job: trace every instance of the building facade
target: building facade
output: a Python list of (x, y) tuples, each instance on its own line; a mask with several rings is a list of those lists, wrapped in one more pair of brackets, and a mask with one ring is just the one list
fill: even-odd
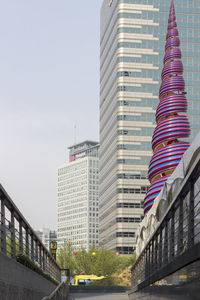
[(99, 230), (99, 205), (99, 159), (98, 152), (99, 146), (98, 142), (86, 141), (85, 142), (74, 145), (68, 149), (70, 150), (69, 157), (69, 163), (66, 163), (58, 168), (58, 201), (57, 205), (58, 217), (57, 227), (58, 237), (58, 247), (62, 247), (69, 240), (72, 244), (73, 248), (77, 250), (83, 247), (88, 251), (92, 245), (98, 246), (99, 242), (98, 232)]
[[(100, 71), (100, 128), (100, 244), (123, 253), (133, 253), (135, 246), (135, 238), (138, 225), (143, 217), (143, 200), (149, 184), (147, 177), (148, 164), (152, 155), (151, 143), (152, 135), (155, 125), (155, 114), (159, 99), (159, 86), (161, 82), (160, 76), (163, 65), (163, 59), (166, 30), (170, 1), (166, 0), (104, 0), (101, 9), (101, 23), (100, 58), (101, 62)], [(198, 48), (200, 44), (200, 0), (178, 0), (174, 1), (181, 44), (188, 104), (188, 116), (191, 126), (191, 141), (200, 128), (200, 62)]]

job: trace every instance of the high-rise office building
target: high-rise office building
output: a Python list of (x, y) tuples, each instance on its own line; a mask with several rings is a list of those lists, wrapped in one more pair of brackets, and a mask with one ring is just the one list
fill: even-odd
[(67, 241), (71, 242), (74, 248), (78, 250), (80, 247), (84, 247), (87, 251), (90, 249), (92, 245), (98, 246), (99, 216), (98, 217), (99, 203), (99, 159), (98, 154), (99, 144), (96, 142), (90, 141), (86, 141), (69, 147), (69, 162), (59, 167), (58, 172), (58, 220), (57, 225), (58, 247), (63, 246)]
[[(152, 155), (151, 144), (152, 135), (155, 125), (155, 114), (158, 103), (159, 87), (161, 81), (160, 76), (163, 65), (164, 48), (170, 0), (104, 0), (101, 9), (101, 63), (100, 78), (101, 82), (100, 91), (100, 245), (104, 245), (111, 249), (115, 249), (122, 253), (132, 253), (135, 246), (135, 236), (138, 225), (143, 215), (143, 200), (148, 186), (147, 173), (149, 161)], [(188, 104), (188, 115), (191, 126), (191, 135), (189, 139), (193, 139), (200, 127), (200, 61), (199, 57), (200, 35), (200, 0), (177, 0), (174, 1), (181, 44)]]

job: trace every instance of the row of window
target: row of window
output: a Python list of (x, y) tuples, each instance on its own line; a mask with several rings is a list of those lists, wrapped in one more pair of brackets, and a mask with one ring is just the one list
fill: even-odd
[(118, 115), (117, 118), (118, 121), (142, 121), (153, 122), (155, 118), (155, 114), (151, 113), (144, 113), (138, 116), (128, 115)]
[[(95, 229), (92, 230), (91, 228), (89, 231), (91, 234), (91, 232), (95, 233)], [(98, 233), (98, 229), (96, 229), (96, 233)]]
[(67, 208), (63, 208), (59, 210), (58, 217), (66, 216), (69, 215), (73, 215), (75, 216), (79, 213), (85, 211), (87, 211), (87, 207), (85, 207), (74, 209), (69, 209), (69, 207), (65, 207)]
[(122, 223), (120, 222), (129, 223), (140, 223), (142, 219), (140, 218), (136, 218), (132, 217), (128, 218), (130, 217), (118, 217), (117, 219), (116, 217), (116, 222), (119, 223), (119, 222)]
[(87, 201), (88, 197), (87, 196), (87, 189), (85, 192), (81, 192), (69, 195), (68, 194), (63, 197), (58, 199), (59, 206), (65, 206), (66, 204), (68, 205), (76, 203), (84, 202)]
[[(118, 57), (117, 61), (118, 63), (121, 62), (138, 63), (138, 68), (141, 69), (140, 64), (150, 63), (154, 65), (154, 67), (160, 68), (159, 67), (159, 65), (162, 69), (162, 65), (160, 65), (160, 58), (157, 54), (157, 56), (147, 55), (146, 54), (139, 58), (133, 57)], [(188, 71), (192, 72), (196, 71), (199, 72), (200, 66), (198, 57), (190, 58), (192, 57), (186, 57), (186, 56), (182, 58), (185, 68), (184, 68), (186, 72)], [(121, 47), (128, 48), (135, 48), (135, 44), (133, 43), (123, 42), (125, 43), (120, 43)], [(152, 70), (152, 72), (158, 72), (159, 69), (155, 70)], [(186, 52), (185, 55), (187, 54)], [(152, 73), (155, 74), (157, 73)]]
[(125, 92), (140, 92), (144, 93), (145, 92), (147, 93), (151, 92), (155, 92), (155, 96), (157, 91), (158, 93), (158, 87), (157, 85), (159, 84), (155, 85), (151, 84), (151, 83), (149, 84), (148, 80), (146, 83), (142, 83), (140, 87), (134, 86), (118, 86), (117, 89), (118, 92), (124, 91)]
[[(146, 55), (146, 54), (139, 58), (135, 57), (118, 57), (117, 61), (118, 63), (121, 62), (138, 63), (138, 64), (145, 63), (150, 63), (154, 64), (155, 67), (158, 67), (159, 65), (159, 60), (160, 62), (159, 56)], [(122, 42), (118, 44), (119, 47), (128, 48), (135, 48), (135, 43)], [(156, 71), (158, 71), (157, 69)]]
[[(161, 11), (161, 13), (150, 11), (144, 11), (143, 9), (142, 13), (129, 13), (125, 12), (121, 13), (118, 14), (118, 18), (138, 19), (147, 20), (154, 20), (155, 24), (159, 22), (160, 28), (162, 24), (166, 29), (167, 19), (166, 13), (165, 16)], [(181, 13), (179, 16), (179, 26), (183, 24), (185, 28), (183, 29), (187, 29), (187, 27), (194, 27), (198, 28), (197, 24), (199, 24), (198, 13), (197, 14), (199, 7), (195, 8), (191, 8), (187, 9), (187, 7), (179, 7), (179, 12), (183, 12), (183, 17)], [(169, 10), (169, 6), (168, 5), (167, 10)], [(195, 2), (193, 1), (189, 0), (191, 1), (189, 2)], [(195, 15), (190, 15), (193, 13)], [(162, 9), (161, 7), (160, 10)], [(186, 14), (188, 13), (189, 15)]]
[(86, 222), (85, 224), (83, 224), (71, 226), (58, 228), (58, 232), (65, 232), (69, 230), (73, 230), (87, 227), (86, 224), (87, 226)]
[(117, 203), (116, 206), (118, 208), (143, 208), (143, 203)]
[(118, 144), (117, 146), (117, 150), (145, 150), (152, 151), (152, 147), (150, 142), (143, 142), (141, 143), (139, 144), (141, 145), (129, 144)]
[(153, 76), (155, 76), (154, 80), (158, 80), (159, 79), (158, 76), (158, 70), (142, 70), (141, 72), (137, 72), (123, 71), (118, 72), (117, 75), (119, 77), (126, 77), (143, 78), (153, 78)]
[(89, 189), (92, 190), (99, 190), (99, 186), (97, 185), (98, 186), (90, 185), (89, 184)]
[(126, 106), (143, 107), (147, 107), (151, 106), (155, 111), (158, 105), (158, 99), (143, 99), (139, 101), (138, 100), (133, 101), (129, 101), (125, 100), (118, 101), (118, 106)]
[(138, 128), (138, 130), (118, 130), (117, 133), (119, 135), (126, 135), (130, 136), (128, 135), (139, 136), (152, 136), (153, 130), (153, 128)]
[[(81, 168), (85, 168), (87, 166), (87, 161), (83, 161), (85, 162), (80, 162), (76, 164), (72, 164), (65, 167), (59, 169), (58, 171), (58, 175), (60, 175), (70, 173), (74, 171), (76, 171), (80, 172), (81, 170)], [(85, 173), (85, 169), (83, 170)]]
[(93, 240), (89, 240), (89, 244), (94, 244), (94, 243), (98, 244), (98, 240), (96, 240), (96, 242)]
[[(166, 32), (166, 27), (152, 26), (143, 26), (142, 28), (138, 28), (122, 27), (118, 28), (118, 33), (133, 33), (139, 34), (151, 34), (155, 37), (161, 38), (161, 37), (165, 36)], [(200, 32), (198, 29), (198, 31), (190, 28), (184, 28), (184, 32), (185, 34), (181, 40), (184, 41), (186, 40), (186, 37), (191, 35), (193, 38), (195, 33), (198, 40)], [(152, 44), (152, 41), (151, 42)]]
[(83, 186), (87, 185), (87, 181), (85, 180), (84, 182), (83, 180), (81, 181), (78, 180), (78, 178), (75, 180), (74, 180), (68, 184), (60, 185), (62, 186), (58, 188), (58, 190), (59, 192), (67, 190), (72, 189), (72, 188), (77, 186), (78, 183), (79, 186)]
[(117, 178), (120, 179), (148, 179), (147, 175), (145, 174), (147, 173), (138, 174), (120, 173), (122, 174), (117, 174)]
[[(131, 77), (139, 79), (144, 79), (148, 78), (159, 81), (158, 70), (143, 70), (140, 72), (136, 72), (122, 71), (117, 73), (117, 77)], [(195, 85), (199, 85), (200, 75), (199, 73), (195, 72), (186, 72), (184, 75), (185, 78), (187, 82), (187, 85), (191, 85), (191, 86)]]
[(116, 237), (135, 237), (135, 232), (117, 232), (116, 235)]
[(121, 254), (130, 254), (134, 253), (134, 252), (136, 248), (137, 247), (129, 247), (123, 246), (125, 247), (118, 247), (116, 248), (117, 252), (119, 252)]
[[(147, 5), (154, 4), (156, 7), (165, 8), (165, 10), (169, 8), (169, 2), (165, 1), (161, 2), (157, 0), (151, 0), (153, 1), (145, 0), (140, 0), (139, 4), (145, 4)], [(197, 4), (195, 0), (191, 1), (185, 0), (183, 0), (178, 4), (180, 9), (180, 7), (185, 8), (195, 8), (199, 9), (199, 5), (197, 1)], [(123, 3), (134, 4), (136, 3), (135, 0), (118, 0), (118, 3)]]
[(148, 188), (146, 186), (142, 186), (139, 188), (118, 188), (117, 191), (118, 194), (122, 193), (129, 194), (144, 194), (146, 193)]
[(98, 216), (98, 214), (97, 212), (95, 216), (95, 213), (89, 213), (89, 216), (94, 216), (92, 217)]
[(94, 238), (92, 239), (98, 238), (98, 235), (93, 234), (89, 234), (89, 238)]
[[(98, 211), (98, 206), (97, 208), (93, 207), (94, 208), (90, 207), (89, 210), (90, 211), (94, 210), (92, 211)], [(95, 205), (95, 204), (94, 203), (94, 205)]]
[(150, 157), (142, 157), (139, 159), (118, 159), (117, 162), (119, 164), (134, 165), (142, 165), (140, 164), (148, 165), (150, 161)]
[(89, 223), (89, 227), (97, 227), (98, 229), (98, 223), (94, 224), (95, 223)]

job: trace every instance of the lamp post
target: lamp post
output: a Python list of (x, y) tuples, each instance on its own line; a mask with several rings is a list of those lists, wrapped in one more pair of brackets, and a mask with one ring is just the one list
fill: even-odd
[[(66, 271), (66, 241), (68, 240), (64, 239), (64, 272), (65, 278), (67, 276)], [(68, 275), (69, 275), (69, 274), (68, 273)]]

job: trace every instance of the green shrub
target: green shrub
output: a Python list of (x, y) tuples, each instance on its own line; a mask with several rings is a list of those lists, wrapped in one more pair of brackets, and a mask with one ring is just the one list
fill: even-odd
[(57, 285), (59, 284), (59, 282), (53, 278), (48, 274), (43, 271), (39, 266), (28, 257), (22, 254), (18, 254), (16, 258), (17, 261), (27, 267), (41, 275), (52, 282)]

